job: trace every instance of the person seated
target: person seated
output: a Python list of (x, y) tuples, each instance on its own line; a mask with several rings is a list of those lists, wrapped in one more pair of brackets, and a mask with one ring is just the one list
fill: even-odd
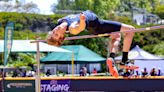
[(131, 74), (129, 70), (130, 69), (125, 69), (125, 72), (123, 73), (123, 77), (129, 77)]
[(163, 74), (160, 68), (158, 70), (157, 76), (162, 76)]
[(50, 76), (51, 74), (50, 69), (48, 69), (46, 73), (46, 76)]
[(142, 77), (144, 77), (148, 76), (148, 72), (146, 67), (145, 66), (144, 70), (140, 71), (142, 72)]
[(151, 72), (150, 73), (151, 76), (157, 76), (157, 74), (155, 68), (152, 68)]
[(97, 74), (97, 70), (98, 69), (94, 68), (92, 73), (95, 74)]
[(140, 75), (139, 71), (138, 70), (136, 71), (135, 72), (134, 76), (137, 77), (141, 76)]
[(84, 76), (83, 68), (80, 68), (80, 76)]

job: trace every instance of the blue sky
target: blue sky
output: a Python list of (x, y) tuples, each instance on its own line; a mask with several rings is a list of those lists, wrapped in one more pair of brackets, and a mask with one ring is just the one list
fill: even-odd
[(39, 10), (40, 8), (40, 13), (43, 14), (53, 14), (51, 11), (51, 5), (58, 2), (56, 1), (58, 0), (22, 0), (20, 1), (25, 1), (27, 3), (28, 2), (32, 2), (38, 5)]

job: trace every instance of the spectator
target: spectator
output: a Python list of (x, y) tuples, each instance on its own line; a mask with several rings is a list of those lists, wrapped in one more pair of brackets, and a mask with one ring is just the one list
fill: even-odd
[(163, 74), (161, 71), (160, 67), (158, 70), (157, 76), (162, 76)]
[(82, 67), (80, 70), (80, 76), (84, 76), (83, 69)]
[(46, 73), (47, 76), (50, 76), (51, 74), (50, 69), (48, 69)]
[(146, 67), (145, 67), (143, 71), (142, 69), (142, 77), (144, 77), (148, 76), (148, 73)]
[(22, 74), (22, 77), (26, 77), (26, 70), (24, 70)]
[(84, 76), (88, 76), (87, 69), (86, 67), (83, 67), (83, 70)]
[(17, 77), (18, 76), (17, 69), (15, 69), (13, 73), (12, 77)]
[(131, 74), (129, 70), (127, 69), (125, 69), (125, 71), (123, 75), (123, 77), (129, 77)]
[(23, 77), (23, 70), (21, 69), (19, 69), (19, 76), (22, 77)]
[(34, 77), (35, 73), (34, 71), (30, 70), (27, 72), (27, 76), (30, 77)]
[(153, 68), (150, 73), (151, 76), (157, 76), (157, 74), (155, 68)]
[(3, 77), (3, 69), (1, 69), (0, 73), (0, 77)]
[(97, 70), (98, 69), (94, 68), (92, 73), (95, 74), (97, 74)]
[(139, 77), (140, 75), (138, 71), (139, 70), (137, 70), (134, 75), (135, 77)]
[(119, 69), (118, 72), (120, 76), (123, 76), (124, 74), (124, 70), (123, 69)]
[(0, 72), (0, 77), (6, 77), (7, 75), (7, 73), (3, 70), (5, 69), (1, 69)]

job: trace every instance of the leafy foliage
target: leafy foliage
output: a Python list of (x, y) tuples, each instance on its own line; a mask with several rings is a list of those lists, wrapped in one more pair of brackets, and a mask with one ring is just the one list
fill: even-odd
[(164, 55), (164, 41), (162, 41), (162, 42), (154, 46), (156, 47), (153, 48), (153, 52), (158, 55)]
[(91, 10), (101, 17), (103, 18), (107, 18), (107, 17), (109, 13), (110, 12), (116, 9), (116, 8), (119, 4), (119, 0), (89, 0), (86, 2), (83, 1), (85, 0), (59, 0), (58, 3), (58, 5), (54, 9), (58, 8), (56, 9), (63, 10)]
[(11, 65), (15, 67), (28, 66), (30, 64), (35, 64), (36, 62), (34, 55), (35, 54), (23, 53), (11, 53), (11, 56), (8, 63), (10, 64), (8, 65)]
[(48, 22), (48, 19), (53, 21), (49, 21), (55, 24), (56, 22), (57, 24), (57, 19), (61, 18), (62, 17), (64, 16), (59, 14), (51, 15), (43, 15), (35, 14), (21, 13), (11, 12), (13, 13), (7, 12), (0, 12), (0, 22), (2, 27), (4, 28), (7, 22), (9, 21), (13, 21), (15, 24), (16, 31), (17, 30), (19, 31), (20, 30), (22, 31), (30, 28), (32, 24), (36, 21), (40, 21), (41, 23), (44, 22)]
[(160, 5), (156, 7), (154, 13), (158, 15), (160, 18), (164, 19), (164, 5)]
[(155, 45), (151, 45), (151, 44), (143, 47), (143, 49), (149, 52), (160, 56), (164, 56), (164, 41), (161, 41), (161, 42)]

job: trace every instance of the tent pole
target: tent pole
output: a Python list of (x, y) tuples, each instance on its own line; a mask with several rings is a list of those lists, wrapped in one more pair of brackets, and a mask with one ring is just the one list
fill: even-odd
[(74, 76), (74, 52), (72, 52), (72, 76)]

